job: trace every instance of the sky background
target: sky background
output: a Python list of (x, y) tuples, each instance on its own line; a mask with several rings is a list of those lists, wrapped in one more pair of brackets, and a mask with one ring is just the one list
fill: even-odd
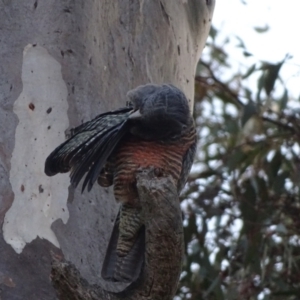
[[(300, 94), (300, 86), (299, 82), (300, 76), (300, 40), (298, 36), (298, 31), (300, 28), (300, 0), (243, 0), (247, 4), (242, 4), (242, 0), (216, 0), (216, 5), (213, 20), (213, 24), (216, 28), (221, 29), (220, 35), (224, 38), (230, 37), (231, 42), (227, 47), (228, 51), (234, 59), (241, 61), (250, 66), (254, 62), (258, 60), (266, 61), (276, 63), (282, 60), (286, 54), (292, 55), (293, 59), (287, 61), (283, 66), (280, 74), (285, 80), (286, 87), (290, 90), (295, 98), (298, 98)], [(235, 40), (235, 36), (240, 37), (244, 42), (248, 51), (254, 55), (253, 60), (245, 58), (241, 53), (240, 49), (236, 49), (239, 40)], [(269, 27), (267, 32), (259, 34), (254, 30), (254, 27), (264, 28)]]

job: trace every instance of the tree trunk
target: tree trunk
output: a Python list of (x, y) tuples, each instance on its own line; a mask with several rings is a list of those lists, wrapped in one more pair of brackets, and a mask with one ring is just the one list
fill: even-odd
[(113, 1), (86, 0), (76, 1), (67, 0), (29, 1), (1, 0), (0, 5), (0, 69), (0, 221), (3, 225), (0, 240), (0, 299), (57, 299), (49, 278), (51, 267), (51, 255), (71, 261), (90, 284), (105, 284), (99, 274), (117, 209), (111, 190), (95, 186), (90, 193), (80, 194), (80, 187), (75, 190), (69, 186), (69, 174), (47, 177), (43, 171), (45, 158), (59, 144), (64, 141), (66, 130), (92, 118), (102, 112), (124, 106), (126, 92), (140, 84), (169, 82), (181, 88), (192, 102), (193, 96), (195, 67), (205, 43), (210, 26), (214, 2), (209, 0)]

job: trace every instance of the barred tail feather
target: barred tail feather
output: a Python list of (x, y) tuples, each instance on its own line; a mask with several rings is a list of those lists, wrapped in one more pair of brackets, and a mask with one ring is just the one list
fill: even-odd
[(145, 246), (145, 230), (144, 226), (141, 227), (137, 235), (134, 243), (127, 255), (121, 256), (117, 254), (117, 246), (119, 238), (119, 221), (120, 215), (118, 215), (115, 222), (113, 230), (106, 253), (102, 268), (101, 274), (103, 279), (107, 281), (116, 282), (128, 283), (133, 284), (138, 280), (142, 270), (144, 262)]

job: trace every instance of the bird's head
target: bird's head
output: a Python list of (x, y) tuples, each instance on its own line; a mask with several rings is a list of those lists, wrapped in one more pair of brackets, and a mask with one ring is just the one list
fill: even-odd
[(145, 139), (176, 139), (193, 123), (187, 99), (181, 90), (170, 84), (157, 85), (153, 84), (148, 84), (146, 85), (140, 86), (128, 92), (129, 103), (133, 108), (133, 113), (130, 115), (129, 120), (132, 124), (131, 133)]

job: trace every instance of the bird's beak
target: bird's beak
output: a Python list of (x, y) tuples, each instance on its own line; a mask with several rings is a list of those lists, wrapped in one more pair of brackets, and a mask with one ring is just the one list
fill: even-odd
[(130, 114), (129, 119), (138, 119), (142, 117), (142, 116), (139, 110), (138, 110), (134, 111), (134, 112)]

